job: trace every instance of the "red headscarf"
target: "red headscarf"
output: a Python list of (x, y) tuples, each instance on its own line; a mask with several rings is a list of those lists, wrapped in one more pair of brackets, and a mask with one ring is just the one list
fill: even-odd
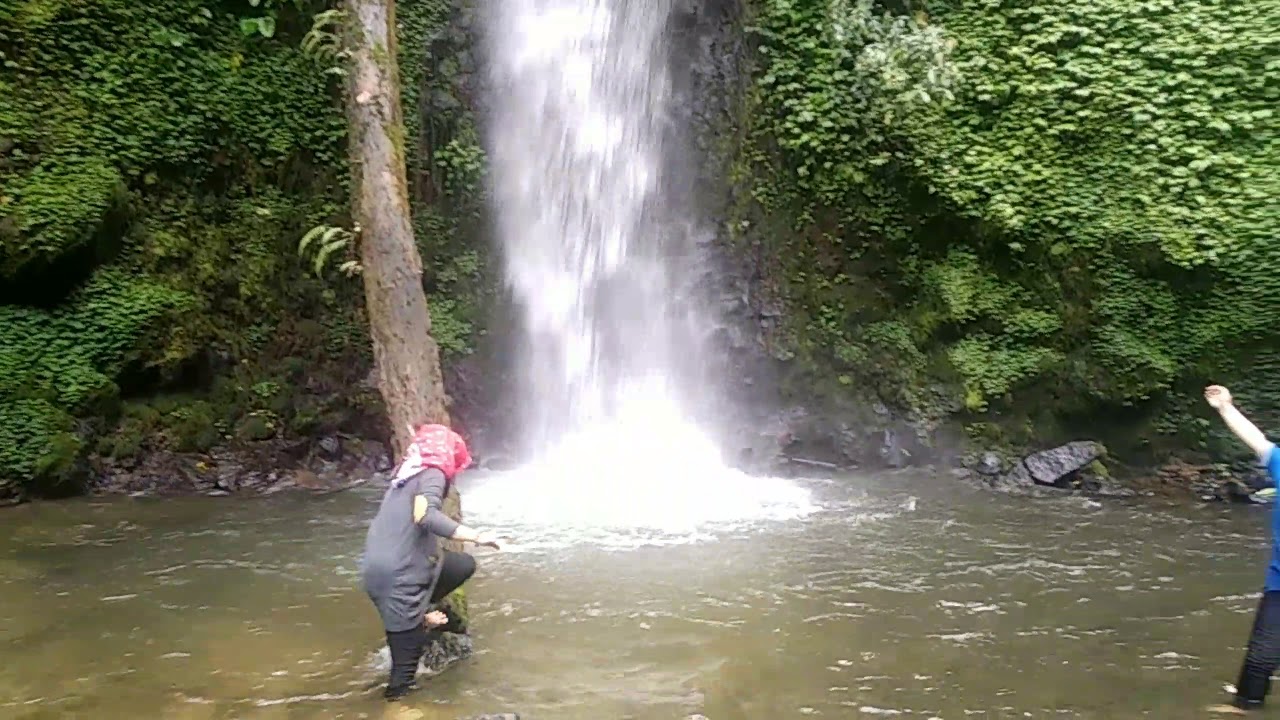
[(399, 487), (414, 475), (428, 468), (433, 468), (442, 472), (451, 484), (458, 473), (470, 466), (472, 459), (464, 440), (455, 432), (442, 424), (419, 425), (415, 430), (413, 439), (405, 454), (404, 459), (397, 470), (393, 483)]

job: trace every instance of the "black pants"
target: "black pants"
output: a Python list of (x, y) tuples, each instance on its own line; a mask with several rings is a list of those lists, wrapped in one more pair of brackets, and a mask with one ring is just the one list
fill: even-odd
[[(387, 631), (386, 636), (392, 662), (386, 694), (387, 699), (399, 698), (411, 690), (422, 657), (431, 638), (431, 634), (426, 629), (424, 622), (409, 630), (395, 632)], [(443, 555), (440, 575), (430, 598), (430, 603), (437, 603), (466, 582), (476, 572), (476, 562), (470, 554), (445, 551)], [(448, 629), (458, 630), (458, 619), (450, 615)]]
[(1245, 709), (1261, 708), (1269, 691), (1271, 675), (1280, 665), (1280, 591), (1269, 591), (1264, 593), (1257, 609), (1245, 658), (1237, 684), (1236, 706)]

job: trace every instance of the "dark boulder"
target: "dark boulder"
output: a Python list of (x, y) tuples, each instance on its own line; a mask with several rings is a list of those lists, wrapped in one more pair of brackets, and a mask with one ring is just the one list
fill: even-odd
[(1090, 441), (1076, 441), (1048, 450), (1030, 454), (1021, 461), (1035, 482), (1039, 484), (1063, 487), (1068, 485), (1076, 473), (1088, 466), (1106, 453), (1102, 444)]
[(317, 445), (322, 457), (328, 460), (335, 460), (340, 457), (342, 450), (342, 444), (340, 439), (336, 436), (331, 435), (321, 439)]
[(1103, 476), (1091, 472), (1089, 468), (1097, 460), (1105, 455), (1105, 449), (1101, 444), (1090, 441), (1078, 441), (1028, 455), (1019, 460), (1006, 470), (1005, 463), (996, 452), (988, 452), (979, 457), (970, 459), (967, 465), (992, 488), (1005, 492), (1042, 496), (1048, 491), (1068, 491), (1075, 490), (1091, 495), (1111, 497), (1127, 497), (1134, 493)]

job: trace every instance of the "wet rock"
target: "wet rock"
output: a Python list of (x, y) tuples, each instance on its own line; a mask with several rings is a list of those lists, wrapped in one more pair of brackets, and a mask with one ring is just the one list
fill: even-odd
[(299, 469), (294, 472), (293, 484), (300, 488), (311, 490), (325, 489), (327, 486), (315, 472), (307, 469)]
[(878, 454), (885, 464), (892, 468), (898, 469), (906, 466), (910, 463), (911, 455), (900, 438), (900, 434), (892, 429), (884, 429), (882, 433), (882, 439)]
[(283, 479), (274, 483), (270, 486), (262, 490), (262, 495), (272, 495), (287, 490), (292, 489), (297, 487), (296, 483), (290, 479)]
[(1253, 490), (1245, 483), (1237, 479), (1232, 478), (1221, 482), (1214, 488), (1213, 499), (1224, 502), (1247, 504), (1254, 502), (1252, 496)]
[(438, 674), (453, 664), (470, 656), (473, 651), (473, 642), (470, 635), (450, 633), (439, 633), (434, 633), (421, 662), (421, 671), (428, 674)]
[(1135, 480), (1135, 485), (1146, 494), (1164, 496), (1174, 499), (1195, 498), (1204, 502), (1254, 503), (1259, 501), (1253, 495), (1257, 490), (1271, 485), (1266, 478), (1258, 478), (1254, 467), (1242, 468), (1237, 471), (1226, 465), (1196, 464), (1177, 459), (1171, 459), (1150, 475)]
[(328, 436), (321, 439), (317, 445), (323, 457), (330, 460), (335, 460), (339, 458), (342, 450), (342, 446), (338, 437), (334, 436)]
[(1008, 470), (1000, 471), (1004, 462), (996, 452), (987, 452), (980, 456), (968, 456), (963, 464), (982, 485), (995, 490), (1026, 497), (1049, 498), (1077, 495), (1093, 498), (1128, 498), (1138, 496), (1139, 492), (1128, 483), (1114, 480), (1097, 460), (1106, 454), (1101, 444), (1090, 442), (1075, 442), (1045, 451), (1034, 453), (1016, 462)]
[(364, 472), (371, 473), (386, 472), (392, 469), (393, 465), (392, 459), (385, 444), (375, 440), (362, 440), (357, 443), (349, 442), (345, 448), (347, 456), (353, 456), (357, 457), (357, 463)]
[(1101, 444), (1090, 441), (1079, 441), (1029, 455), (1023, 459), (1022, 464), (1029, 472), (1035, 482), (1044, 485), (1064, 486), (1073, 475), (1105, 454), (1105, 450)]
[(481, 469), (499, 472), (509, 471), (518, 466), (515, 460), (509, 457), (501, 455), (492, 455), (482, 459), (478, 464)]
[(1129, 498), (1138, 495), (1135, 490), (1114, 480), (1093, 475), (1087, 475), (1079, 479), (1076, 484), (1076, 488), (1085, 495), (1104, 498)]
[[(972, 464), (975, 470), (984, 477), (992, 488), (1003, 491), (1025, 493), (1034, 488), (1050, 488), (1058, 490), (1072, 490), (1077, 488), (1083, 470), (1105, 454), (1105, 449), (1099, 443), (1083, 440), (1026, 456), (1007, 471), (1001, 472), (1003, 463), (995, 452), (985, 453)], [(1101, 493), (1104, 486), (1103, 479), (1094, 477), (1096, 490)], [(1117, 494), (1123, 492), (1116, 486), (1106, 485), (1107, 489)]]
[(987, 480), (994, 489), (1008, 492), (1017, 491), (1023, 491), (1032, 488), (1036, 485), (1034, 477), (1024, 463), (1020, 462), (1010, 471), (1002, 475), (991, 477)]
[(989, 476), (995, 476), (1001, 474), (1004, 470), (1004, 461), (997, 453), (988, 451), (984, 453), (977, 460), (972, 469), (980, 475)]

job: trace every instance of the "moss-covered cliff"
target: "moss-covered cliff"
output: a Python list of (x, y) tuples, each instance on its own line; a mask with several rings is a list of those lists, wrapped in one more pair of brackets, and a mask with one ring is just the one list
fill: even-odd
[[(327, 432), (380, 423), (375, 393), (362, 386), (369, 360), (358, 284), (330, 271), (314, 272), (312, 258), (298, 258), (297, 244), (317, 224), (345, 225), (347, 171), (337, 66), (332, 55), (302, 49), (322, 3), (256, 1), (143, 4), (121, 1), (18, 0), (0, 3), (0, 193), (0, 489), (22, 482), (41, 492), (76, 491), (91, 475), (85, 461), (92, 454), (121, 459), (161, 450), (199, 451), (224, 442)], [(437, 336), (448, 354), (464, 354), (471, 346), (473, 308), (467, 290), (479, 278), (479, 256), (456, 245), (460, 221), (429, 210), (455, 197), (475, 171), (476, 143), (441, 112), (421, 136), (430, 142), (443, 138), (435, 154), (418, 153), (418, 103), (426, 43), (448, 22), (448, 4), (402, 3), (405, 84), (418, 199), (425, 201), (418, 218), (434, 303)], [(307, 49), (326, 44), (318, 34)]]
[(1094, 0), (1038, 4), (1005, 0), (937, 0), (882, 3), (755, 0), (748, 23), (757, 51), (737, 170), (740, 199), (730, 225), (742, 242), (765, 249), (772, 287), (789, 308), (773, 342), (802, 374), (801, 393), (827, 382), (833, 394), (871, 387), (886, 402), (923, 418), (950, 417), (981, 443), (1014, 444), (1092, 436), (1128, 457), (1214, 444), (1192, 409), (1206, 380), (1235, 383), (1250, 410), (1276, 421), (1280, 338), (1269, 312), (1280, 298), (1280, 282), (1269, 269), (1280, 259), (1276, 121), (1280, 4), (1272, 0), (1244, 5)]

